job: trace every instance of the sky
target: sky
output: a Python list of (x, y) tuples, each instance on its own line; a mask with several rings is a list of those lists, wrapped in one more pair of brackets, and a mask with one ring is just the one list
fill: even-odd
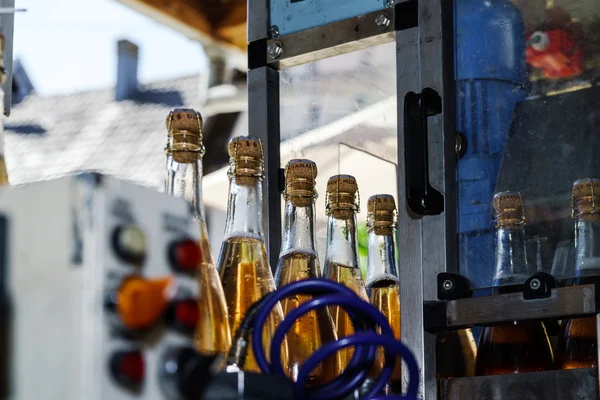
[(175, 31), (156, 22), (114, 0), (16, 0), (16, 8), (27, 8), (26, 12), (17, 13), (15, 19), (14, 56), (21, 61), (39, 95), (47, 96), (115, 86), (116, 78), (116, 44), (119, 39), (128, 39), (140, 47), (139, 79), (142, 83), (162, 79), (199, 73), (206, 67), (206, 59), (200, 45)]

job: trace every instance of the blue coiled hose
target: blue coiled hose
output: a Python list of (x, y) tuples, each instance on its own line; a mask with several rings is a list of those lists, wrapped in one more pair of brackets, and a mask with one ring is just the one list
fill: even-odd
[[(281, 345), (287, 332), (298, 318), (316, 309), (334, 305), (339, 305), (348, 313), (352, 321), (356, 334), (322, 346), (303, 362), (296, 381), (297, 395), (299, 399), (319, 400), (342, 398), (354, 392), (366, 380), (370, 366), (374, 362), (377, 346), (383, 346), (385, 350), (385, 364), (381, 373), (367, 394), (360, 398), (374, 400), (388, 382), (394, 368), (397, 356), (401, 356), (406, 363), (409, 374), (409, 382), (406, 395), (382, 397), (384, 399), (416, 400), (419, 378), (416, 359), (407, 347), (395, 339), (393, 332), (385, 316), (374, 307), (361, 299), (349, 288), (331, 281), (320, 279), (308, 279), (289, 284), (282, 287), (265, 299), (253, 320), (252, 346), (255, 358), (263, 373), (286, 375), (281, 366)], [(267, 361), (262, 342), (262, 331), (273, 307), (280, 301), (290, 296), (299, 294), (321, 295), (302, 304), (287, 315), (283, 322), (279, 324), (272, 338), (270, 352), (271, 364)], [(350, 346), (355, 346), (353, 357), (343, 373), (332, 381), (319, 387), (307, 389), (305, 386), (310, 374), (320, 363), (340, 350)], [(376, 327), (380, 328), (382, 334), (377, 334)]]

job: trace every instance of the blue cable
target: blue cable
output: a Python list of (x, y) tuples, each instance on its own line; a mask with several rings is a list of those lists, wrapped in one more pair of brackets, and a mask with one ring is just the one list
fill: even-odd
[[(363, 301), (355, 295), (351, 296), (345, 295), (328, 295), (305, 302), (287, 315), (285, 319), (277, 328), (273, 336), (271, 344), (271, 364), (281, 363), (280, 353), (281, 349), (280, 345), (288, 331), (297, 319), (313, 310), (333, 305), (338, 305), (348, 312), (359, 312), (381, 327), (382, 334), (394, 337), (394, 333), (385, 317), (374, 307), (368, 303)], [(344, 397), (352, 392), (364, 382), (373, 363), (375, 357), (369, 357), (363, 360), (358, 374), (349, 381), (345, 376), (337, 377), (334, 381), (339, 381), (336, 390), (330, 388), (328, 384), (321, 386), (311, 394), (310, 400)], [(386, 366), (368, 393), (368, 398), (377, 394), (384, 388), (391, 376), (396, 360), (395, 354), (386, 352)], [(296, 384), (299, 388), (304, 389), (306, 382), (301, 376), (305, 376), (307, 380), (310, 374), (318, 365), (311, 365), (305, 361), (300, 369), (308, 369), (305, 374), (299, 373)], [(369, 332), (376, 333), (375, 329), (370, 329)]]
[[(265, 373), (284, 375), (280, 362), (272, 363), (267, 361), (262, 343), (262, 330), (264, 326), (272, 308), (276, 306), (279, 301), (287, 297), (303, 293), (314, 294), (321, 294), (334, 293), (341, 294), (348, 298), (357, 299), (362, 302), (353, 291), (346, 287), (331, 281), (320, 279), (307, 279), (285, 286), (274, 292), (266, 299), (257, 312), (253, 324), (253, 331), (261, 333), (252, 335), (252, 344), (255, 357), (261, 369)], [(353, 391), (354, 387), (360, 386), (366, 379), (368, 375), (368, 369), (364, 365), (366, 360), (373, 360), (377, 350), (377, 346), (370, 346), (365, 348), (361, 347), (356, 350), (348, 365), (338, 379), (319, 387), (315, 393), (311, 393), (311, 400), (328, 400), (333, 398), (340, 397)], [(350, 309), (349, 314), (354, 327), (358, 331), (366, 329), (365, 320)], [(299, 398), (304, 398), (304, 387), (296, 385)], [(290, 320), (293, 324), (295, 318)]]
[[(334, 282), (322, 279), (307, 279), (284, 286), (271, 294), (260, 307), (253, 321), (252, 345), (256, 361), (264, 373), (271, 373), (286, 376), (281, 366), (281, 345), (287, 332), (292, 326), (297, 318), (315, 309), (338, 304), (349, 314), (357, 334), (324, 345), (305, 360), (299, 372), (296, 384), (298, 397), (313, 400), (322, 400), (343, 397), (352, 392), (364, 382), (373, 363), (378, 345), (385, 347), (385, 365), (380, 375), (363, 399), (370, 399), (379, 394), (390, 378), (398, 355), (404, 359), (408, 367), (410, 379), (406, 396), (385, 397), (387, 399), (416, 400), (419, 377), (416, 360), (410, 351), (401, 343), (394, 338), (393, 332), (386, 318), (374, 307), (361, 299), (350, 289)], [(339, 350), (349, 346), (356, 346), (354, 355), (343, 373), (331, 382), (321, 386), (307, 390), (304, 386), (310, 374), (319, 364)], [(263, 329), (272, 309), (281, 299), (298, 294), (322, 295), (302, 304), (296, 309), (289, 313), (276, 330), (271, 341), (271, 364), (267, 361), (262, 341)], [(382, 334), (377, 334), (375, 330), (376, 326), (380, 327)]]
[[(341, 349), (351, 346), (362, 345), (371, 345), (375, 344), (382, 346), (386, 349), (386, 357), (388, 353), (401, 356), (405, 361), (407, 365), (409, 373), (409, 381), (406, 395), (402, 396), (394, 396), (401, 400), (417, 400), (417, 396), (419, 381), (418, 369), (416, 360), (414, 356), (406, 346), (392, 336), (379, 335), (375, 333), (362, 333), (343, 338), (335, 342), (326, 344), (317, 350), (306, 360), (298, 375), (298, 381), (308, 379), (308, 374), (325, 359), (331, 356)], [(372, 399), (373, 394), (370, 392), (361, 399), (367, 400)], [(383, 379), (383, 372), (376, 382), (378, 382)], [(389, 376), (384, 380), (385, 385)], [(383, 398), (390, 399), (388, 396)]]

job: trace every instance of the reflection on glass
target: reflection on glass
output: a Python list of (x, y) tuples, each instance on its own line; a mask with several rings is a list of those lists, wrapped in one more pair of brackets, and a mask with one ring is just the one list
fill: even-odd
[[(600, 181), (595, 179), (583, 179), (575, 182), (573, 186), (573, 215), (575, 219), (575, 274), (577, 284), (596, 283), (600, 278)], [(586, 368), (596, 367), (598, 363), (597, 348), (597, 338), (596, 317), (591, 317), (564, 321), (558, 337), (556, 366), (563, 369)]]
[[(540, 322), (514, 322), (510, 324), (494, 326), (484, 328), (479, 342), (476, 363), (476, 375), (491, 375), (549, 370), (552, 366), (553, 359), (549, 341), (544, 325)], [(524, 207), (521, 194), (512, 192), (505, 192), (494, 195), (493, 206), (496, 218), (497, 233), (495, 285), (516, 285), (524, 282), (530, 274), (528, 272), (524, 234)], [(509, 289), (496, 289), (500, 293), (507, 293)]]
[(600, 115), (594, 105), (600, 101), (600, 89), (597, 84), (600, 70), (600, 2), (584, 0), (533, 1), (529, 0), (457, 0), (455, 6), (456, 111), (457, 130), (467, 137), (468, 151), (458, 164), (458, 197), (460, 271), (470, 279), (475, 287), (492, 286), (494, 238), (490, 206), (493, 193), (506, 190), (518, 190), (529, 199), (529, 233), (539, 240), (538, 271), (555, 272), (560, 277), (572, 276), (572, 260), (567, 259), (564, 243), (573, 239), (569, 218), (569, 190), (571, 183), (582, 176), (591, 176), (600, 166), (592, 150), (600, 146), (597, 131)]

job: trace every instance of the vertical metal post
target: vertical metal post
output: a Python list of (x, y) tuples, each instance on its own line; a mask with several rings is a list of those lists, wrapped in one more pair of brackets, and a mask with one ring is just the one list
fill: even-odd
[[(263, 213), (267, 245), (271, 268), (276, 269), (280, 247), (281, 235), (281, 199), (278, 186), (280, 163), (280, 107), (279, 72), (268, 66), (260, 66), (249, 71), (247, 76), (249, 112), (249, 135), (260, 138), (263, 144), (265, 156), (265, 176), (263, 188), (263, 197), (267, 203)], [(248, 0), (248, 42), (262, 41), (269, 38), (269, 0)]]
[(278, 188), (280, 161), (280, 111), (279, 102), (280, 98), (279, 83), (279, 72), (268, 66), (264, 66), (248, 71), (249, 130), (249, 135), (257, 137), (262, 140), (265, 156), (265, 177), (263, 187), (263, 192), (266, 205), (263, 214), (265, 222), (267, 246), (272, 270), (276, 267), (279, 254), (281, 237), (281, 195)]
[[(10, 115), (12, 96), (13, 55), (14, 20), (14, 12), (3, 14), (0, 15), (0, 28), (5, 38), (5, 45), (3, 53), (4, 57), (4, 65), (6, 72), (5, 82), (3, 86), (4, 94), (4, 113), (6, 116)], [(0, 5), (5, 8), (15, 8), (15, 0), (1, 0)]]
[[(411, 216), (407, 203), (407, 198), (405, 178), (406, 170), (405, 166), (404, 129), (404, 95), (410, 91), (419, 92), (419, 67), (418, 28), (397, 32), (396, 45), (397, 53), (396, 66), (397, 84), (398, 130), (397, 134), (398, 162), (398, 214), (399, 266), (402, 310), (401, 319), (401, 335), (403, 342), (413, 351), (420, 367), (420, 379), (419, 398), (428, 399), (435, 398), (435, 379), (435, 372), (433, 376), (433, 385), (427, 376), (431, 371), (429, 358), (435, 355), (435, 337), (424, 331), (423, 310), (424, 293), (423, 266), (422, 220)], [(406, 369), (403, 374), (403, 381), (407, 381), (408, 375)]]
[[(438, 0), (419, 0), (419, 28), (397, 33), (398, 148), (400, 273), (402, 312), (402, 340), (415, 354), (421, 368), (421, 378), (418, 397), (427, 400), (437, 399), (435, 356), (436, 346), (435, 335), (425, 331), (423, 324), (423, 301), (437, 299), (437, 274), (446, 271), (456, 271), (456, 212), (455, 187), (456, 157), (454, 153), (455, 137), (454, 119), (453, 64), (453, 24), (452, 1)], [(442, 98), (442, 114), (428, 119), (429, 160), (429, 176), (431, 185), (444, 194), (444, 212), (439, 215), (413, 218), (407, 208), (405, 183), (404, 130), (403, 99), (407, 91), (419, 92), (426, 87), (434, 89)]]

